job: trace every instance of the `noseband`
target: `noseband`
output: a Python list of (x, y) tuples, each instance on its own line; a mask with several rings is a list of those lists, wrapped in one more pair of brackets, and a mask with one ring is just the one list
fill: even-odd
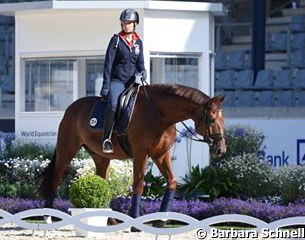
[[(194, 134), (192, 130), (183, 122), (181, 122), (185, 128), (193, 137), (187, 136), (185, 136), (185, 137), (194, 141), (207, 143), (210, 146), (212, 146), (213, 142), (213, 139), (207, 136), (203, 136), (202, 139), (198, 137), (198, 136)], [(182, 132), (180, 131), (176, 128), (176, 132), (177, 130), (180, 134)]]
[[(219, 140), (219, 141), (223, 139), (224, 138), (224, 134), (222, 132), (218, 133), (210, 133), (208, 129), (207, 132), (207, 137), (211, 138), (215, 140)], [(209, 117), (208, 119), (208, 113), (207, 115), (208, 111), (207, 110), (203, 111), (205, 112), (206, 125), (209, 126), (214, 125), (215, 123), (215, 121), (210, 119)], [(220, 110), (219, 108), (218, 110)]]
[[(204, 142), (208, 144), (210, 146), (212, 146), (215, 139), (216, 140), (220, 141), (224, 138), (224, 134), (222, 133), (210, 133), (209, 128), (207, 131), (207, 135), (202, 137), (202, 139), (200, 138), (196, 135), (191, 130), (183, 121), (182, 123), (183, 125), (186, 129), (193, 137), (191, 137), (185, 136), (188, 138), (194, 141), (200, 142)], [(208, 117), (207, 112), (208, 114), (208, 110), (205, 110), (204, 113), (204, 119), (205, 117), (206, 124), (208, 127), (214, 124), (216, 123)]]

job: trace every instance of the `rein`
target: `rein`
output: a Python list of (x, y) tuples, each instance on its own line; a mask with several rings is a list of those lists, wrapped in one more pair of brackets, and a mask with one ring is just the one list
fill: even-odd
[[(201, 138), (200, 138), (192, 132), (190, 128), (182, 121), (181, 122), (186, 129), (193, 137), (185, 136), (187, 138), (197, 142), (202, 142), (206, 143), (210, 146), (212, 146), (213, 142), (213, 139), (210, 137), (203, 136), (202, 140)], [(149, 87), (149, 83), (145, 80), (141, 79), (143, 88), (144, 90), (145, 95), (148, 101), (159, 115), (160, 115), (160, 113), (156, 106), (154, 105), (149, 96), (147, 92), (146, 86), (148, 85)], [(219, 135), (220, 138), (223, 138), (223, 134), (210, 134), (209, 136)], [(175, 127), (175, 130), (180, 133), (182, 132)]]
[(144, 91), (146, 99), (147, 99), (150, 104), (158, 114), (159, 116), (160, 114), (160, 113), (158, 109), (153, 103), (150, 98), (147, 92), (146, 86), (149, 86), (149, 83), (145, 80), (142, 78), (141, 77), (142, 84)]
[[(201, 139), (196, 135), (191, 130), (182, 120), (181, 122), (185, 128), (193, 137), (185, 136), (187, 138), (197, 142), (202, 142), (207, 143), (210, 147), (213, 143), (213, 139), (209, 137), (203, 136), (203, 138)], [(181, 131), (176, 128), (176, 131), (180, 133), (182, 133)]]

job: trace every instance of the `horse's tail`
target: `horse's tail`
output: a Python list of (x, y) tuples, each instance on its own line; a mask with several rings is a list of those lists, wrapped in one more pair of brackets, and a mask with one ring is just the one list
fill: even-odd
[(39, 194), (42, 198), (47, 199), (54, 195), (54, 190), (52, 190), (52, 180), (54, 177), (54, 171), (56, 159), (56, 148), (51, 158), (51, 160), (47, 167), (44, 169), (40, 176), (41, 184), (40, 182), (39, 190)]

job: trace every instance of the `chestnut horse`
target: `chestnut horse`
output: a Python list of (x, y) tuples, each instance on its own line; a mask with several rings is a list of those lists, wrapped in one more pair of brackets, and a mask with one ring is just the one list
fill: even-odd
[[(134, 176), (132, 205), (130, 215), (137, 218), (140, 214), (140, 201), (143, 190), (143, 184), (146, 167), (146, 161), (149, 156), (167, 180), (167, 189), (165, 193), (161, 204), (160, 211), (169, 211), (176, 187), (176, 181), (172, 170), (171, 161), (170, 150), (174, 143), (176, 132), (175, 123), (188, 119), (192, 119), (195, 123), (195, 131), (202, 136), (211, 140), (210, 151), (215, 154), (220, 155), (226, 152), (226, 146), (224, 136), (224, 122), (222, 114), (222, 104), (224, 97), (220, 96), (212, 98), (209, 97), (197, 89), (179, 85), (173, 85), (157, 84), (148, 86), (140, 87), (131, 118), (127, 130), (127, 136), (133, 155), (133, 168)], [(88, 123), (92, 106), (101, 99), (98, 97), (84, 97), (71, 104), (67, 109), (59, 126), (57, 143), (55, 152), (48, 166), (44, 171), (40, 188), (41, 195), (46, 200), (45, 207), (52, 207), (56, 190), (68, 165), (82, 146), (88, 151), (95, 163), (96, 167), (96, 173), (106, 179), (107, 170), (111, 159), (128, 159), (129, 157), (121, 148), (116, 136), (115, 131), (112, 136), (112, 141), (114, 148), (114, 153), (108, 154), (103, 153), (102, 148), (102, 131), (90, 131)]]

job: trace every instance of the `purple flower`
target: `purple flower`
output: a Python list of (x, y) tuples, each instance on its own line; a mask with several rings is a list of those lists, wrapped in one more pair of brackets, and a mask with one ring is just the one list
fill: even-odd
[(181, 137), (177, 136), (176, 135), (175, 142), (180, 143), (182, 141)]
[[(293, 216), (305, 216), (305, 205), (301, 204), (290, 204), (287, 206), (268, 203), (257, 200), (245, 200), (230, 198), (220, 198), (210, 202), (206, 202), (199, 200), (173, 200), (171, 211), (188, 215), (200, 220), (210, 217), (225, 214), (242, 214), (255, 217), (264, 221), (269, 222)], [(141, 203), (142, 209), (142, 213), (145, 214), (151, 213), (159, 211), (161, 200), (159, 199), (142, 199)], [(127, 214), (131, 203), (131, 198), (124, 198), (120, 197), (113, 200), (112, 203), (112, 209)]]
[[(305, 216), (305, 205), (301, 203), (285, 205), (267, 203), (259, 200), (245, 200), (230, 198), (220, 198), (210, 202), (206, 202), (199, 200), (179, 200), (175, 199), (173, 202), (171, 211), (185, 214), (200, 220), (214, 216), (225, 214), (242, 214), (255, 217), (266, 222), (272, 222), (276, 220), (297, 216)], [(19, 199), (5, 198), (0, 198), (0, 209), (2, 209), (13, 214), (30, 209), (42, 208), (44, 203), (42, 200)], [(131, 204), (131, 197), (117, 197), (111, 202), (110, 207), (114, 210), (128, 215)], [(147, 214), (157, 212), (159, 211), (161, 203), (161, 199), (155, 199), (147, 198), (141, 200), (141, 208), (142, 214)], [(68, 213), (68, 209), (73, 205), (67, 200), (55, 199), (54, 208)]]
[(246, 135), (246, 133), (245, 129), (241, 128), (236, 128), (234, 132), (234, 135), (237, 137), (242, 137)]
[[(2, 209), (12, 214), (31, 209), (42, 208), (43, 208), (44, 204), (43, 200), (36, 199), (34, 200), (30, 199), (10, 198), (6, 198), (0, 197), (0, 209)], [(68, 208), (72, 207), (72, 205), (69, 200), (55, 199), (54, 204), (54, 208), (64, 212), (68, 213)]]
[(179, 142), (177, 143), (181, 142), (181, 139), (185, 137), (190, 138), (197, 135), (197, 133), (193, 126), (188, 126), (188, 128), (184, 128), (184, 129), (180, 131), (179, 136), (180, 137), (176, 137), (176, 142)]
[(180, 130), (179, 136), (181, 139), (185, 137), (186, 135), (186, 131), (188, 130), (184, 129), (181, 131)]
[(0, 131), (0, 139), (4, 139), (3, 140), (6, 145), (13, 143), (12, 142), (15, 138), (15, 133), (10, 132), (6, 133), (2, 131)]

